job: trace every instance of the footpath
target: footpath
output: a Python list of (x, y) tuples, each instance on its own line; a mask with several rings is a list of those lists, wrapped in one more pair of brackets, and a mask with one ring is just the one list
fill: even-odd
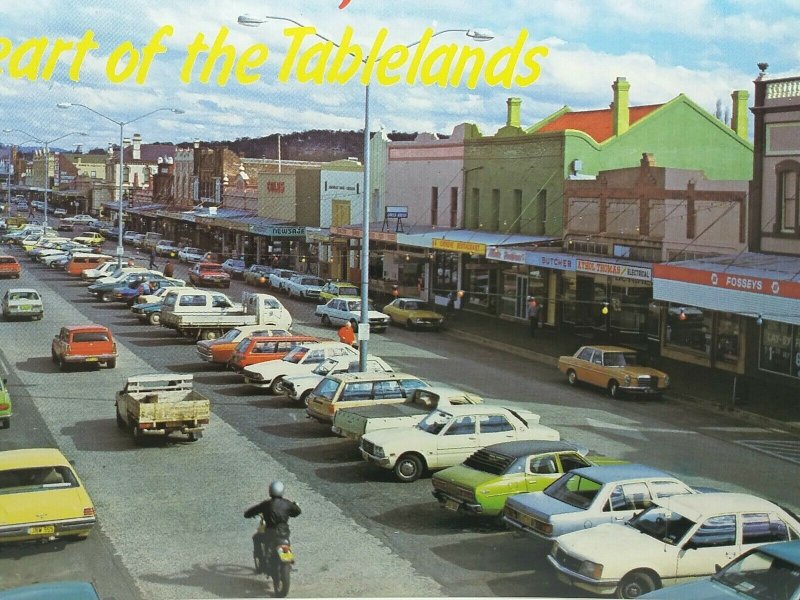
[[(666, 358), (660, 357), (652, 361), (651, 366), (664, 371), (670, 376), (671, 388), (664, 396), (664, 401), (735, 417), (752, 425), (800, 434), (800, 398), (779, 385), (778, 380), (773, 387), (762, 382), (749, 384), (740, 377), (736, 384), (740, 387), (735, 402), (731, 405), (734, 394), (734, 377), (730, 374)], [(528, 323), (507, 321), (466, 312), (457, 312), (448, 323), (445, 331), (449, 335), (475, 342), (490, 348), (556, 367), (559, 355), (572, 355), (580, 346), (602, 342), (566, 332), (560, 332), (544, 328), (536, 330), (536, 336), (531, 338)]]

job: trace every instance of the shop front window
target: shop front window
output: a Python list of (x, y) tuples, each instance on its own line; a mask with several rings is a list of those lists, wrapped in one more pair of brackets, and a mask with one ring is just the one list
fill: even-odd
[(575, 273), (565, 272), (562, 276), (562, 305), (561, 309), (562, 321), (573, 325), (576, 321), (577, 281)]
[(665, 337), (665, 345), (685, 349), (710, 357), (711, 353), (712, 324), (713, 316), (712, 311), (705, 311), (696, 307), (676, 305), (672, 304), (668, 306)]
[(612, 328), (622, 332), (644, 335), (646, 329), (648, 306), (652, 298), (652, 288), (649, 283), (628, 282), (611, 279), (611, 299), (610, 324)]
[(738, 365), (740, 352), (740, 334), (741, 320), (739, 316), (729, 313), (719, 313), (718, 318), (716, 342), (715, 343), (715, 361)]
[(446, 296), (452, 291), (458, 290), (458, 265), (459, 263), (458, 254), (445, 252), (437, 252), (434, 257), (433, 270), (433, 293), (439, 296)]
[(760, 369), (777, 373), (797, 376), (797, 367), (793, 366), (792, 358), (793, 336), (793, 325), (769, 321), (764, 321), (761, 327), (760, 360), (759, 365)]

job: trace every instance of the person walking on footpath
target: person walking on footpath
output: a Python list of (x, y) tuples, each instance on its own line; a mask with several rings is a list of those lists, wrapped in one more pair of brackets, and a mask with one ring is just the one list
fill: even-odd
[(165, 277), (172, 277), (174, 272), (174, 267), (173, 263), (169, 260), (167, 260), (163, 269), (163, 273)]
[(527, 310), (530, 328), (530, 337), (535, 338), (535, 334), (539, 324), (539, 316), (540, 306), (535, 297), (530, 296), (528, 300), (528, 306)]
[(150, 256), (149, 269), (155, 269), (157, 268), (156, 261), (156, 253), (155, 248), (152, 248)]
[(355, 334), (351, 322), (348, 321), (342, 325), (342, 327), (338, 330), (338, 334), (340, 342), (344, 343), (353, 347), (357, 347), (356, 343)]
[(446, 307), (445, 316), (449, 319), (453, 317), (455, 310), (456, 291), (452, 290), (448, 295), (448, 299)]

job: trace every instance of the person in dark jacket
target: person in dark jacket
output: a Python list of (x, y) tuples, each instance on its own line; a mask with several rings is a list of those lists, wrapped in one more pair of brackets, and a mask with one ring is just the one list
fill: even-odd
[(165, 277), (172, 277), (174, 273), (174, 267), (173, 263), (169, 260), (168, 259), (164, 266), (163, 273)]
[(285, 490), (284, 484), (279, 481), (273, 481), (269, 487), (269, 494), (270, 498), (244, 511), (244, 518), (251, 518), (259, 515), (264, 519), (266, 530), (263, 534), (254, 534), (253, 539), (255, 556), (260, 555), (259, 544), (267, 544), (276, 538), (283, 538), (288, 539), (290, 534), (288, 522), (290, 518), (300, 516), (301, 508), (294, 502), (283, 497)]

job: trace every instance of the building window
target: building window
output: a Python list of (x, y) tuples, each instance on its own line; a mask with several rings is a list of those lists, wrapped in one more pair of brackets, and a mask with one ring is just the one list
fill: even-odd
[(451, 187), (450, 200), (450, 227), (454, 228), (458, 226), (458, 187)]
[(433, 280), (432, 284), (434, 294), (438, 296), (447, 296), (450, 292), (458, 290), (458, 254), (446, 252), (437, 252), (434, 259)]
[(500, 230), (500, 189), (492, 189), (492, 200), (490, 217), (489, 222), (485, 224), (489, 230), (496, 232)]
[(480, 216), (479, 212), (480, 194), (479, 188), (472, 188), (471, 200), (470, 201), (469, 222), (469, 226), (475, 229), (480, 226)]
[(730, 313), (719, 313), (718, 318), (714, 357), (717, 362), (722, 362), (735, 365), (739, 363), (740, 345), (740, 317)]
[(711, 351), (713, 312), (690, 306), (672, 305), (668, 306), (665, 337), (665, 345), (689, 350), (710, 357)]
[(434, 186), (431, 189), (431, 225), (434, 226), (438, 225), (438, 187)]
[(523, 208), (522, 201), (522, 190), (516, 188), (513, 192), (512, 217), (514, 220), (510, 227), (510, 232), (514, 233), (518, 233), (521, 231), (522, 213)]
[(781, 231), (791, 233), (797, 231), (798, 201), (798, 170), (786, 170), (779, 173), (779, 206), (781, 218)]

